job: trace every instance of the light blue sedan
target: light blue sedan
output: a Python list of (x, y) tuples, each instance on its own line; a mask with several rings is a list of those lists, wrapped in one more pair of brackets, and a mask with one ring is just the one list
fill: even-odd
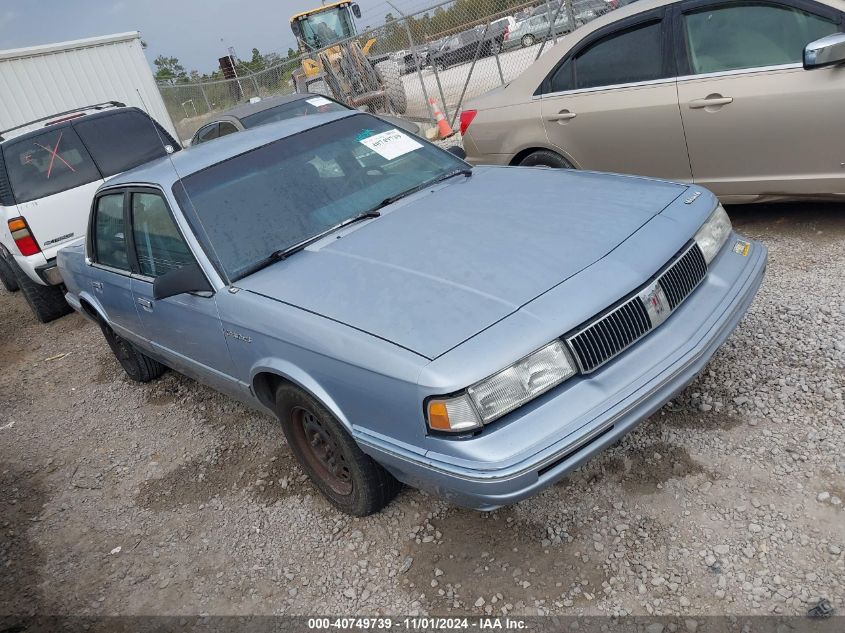
[(764, 276), (766, 247), (738, 236), (715, 196), (698, 187), (644, 178), (541, 168), (471, 167), (457, 157), (362, 112), (339, 112), (284, 121), (230, 136), (119, 175), (99, 188), (93, 203), (87, 242), (61, 251), (59, 265), (71, 305), (98, 324), (128, 376), (139, 381), (153, 380), (169, 367), (278, 416), (291, 448), (316, 486), (341, 510), (358, 516), (376, 512), (391, 500), (402, 483), (432, 491), (460, 505), (487, 510), (534, 495), (631, 430), (693, 379), (740, 321)]

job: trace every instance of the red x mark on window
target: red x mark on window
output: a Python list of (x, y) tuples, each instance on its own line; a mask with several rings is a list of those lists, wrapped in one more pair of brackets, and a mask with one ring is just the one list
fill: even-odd
[(47, 178), (50, 178), (55, 159), (57, 159), (66, 165), (73, 172), (77, 171), (58, 153), (58, 148), (64, 132), (60, 132), (55, 145), (52, 149), (38, 143), (33, 143), (37, 146), (43, 149), (51, 154), (50, 161), (47, 172)]

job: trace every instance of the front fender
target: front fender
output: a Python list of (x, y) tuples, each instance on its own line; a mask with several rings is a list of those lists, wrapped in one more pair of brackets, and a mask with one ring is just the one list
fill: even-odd
[(259, 395), (259, 377), (263, 374), (273, 374), (294, 384), (306, 392), (327, 408), (342, 425), (352, 435), (352, 424), (344, 414), (339, 405), (314, 377), (300, 367), (288, 361), (278, 358), (267, 357), (259, 360), (254, 364), (250, 372), (250, 384), (253, 391), (259, 398), (263, 404), (269, 408), (268, 403), (264, 402)]

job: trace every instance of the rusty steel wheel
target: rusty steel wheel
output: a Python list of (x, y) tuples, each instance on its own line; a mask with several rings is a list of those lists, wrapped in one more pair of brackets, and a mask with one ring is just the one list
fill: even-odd
[(291, 449), (302, 467), (314, 484), (330, 502), (343, 511), (354, 516), (366, 516), (383, 508), (399, 491), (401, 484), (377, 462), (364, 453), (346, 429), (329, 410), (309, 394), (290, 383), (282, 381), (275, 389), (275, 410)]
[(302, 407), (297, 407), (292, 410), (293, 426), (292, 430), (295, 438), (302, 448), (302, 452), (311, 466), (329, 486), (333, 490), (341, 495), (350, 495), (353, 490), (353, 481), (349, 467), (343, 454), (339, 449), (337, 441), (331, 429), (324, 425), (314, 413)]

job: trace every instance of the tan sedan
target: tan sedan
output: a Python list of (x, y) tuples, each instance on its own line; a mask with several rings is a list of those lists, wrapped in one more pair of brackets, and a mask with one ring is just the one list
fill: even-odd
[(689, 0), (683, 1), (645, 0), (609, 13), (568, 35), (513, 82), (469, 102), (460, 116), (467, 159), (473, 163), (567, 167), (645, 175), (699, 184), (709, 188), (727, 203), (809, 198), (845, 198), (845, 0)]

